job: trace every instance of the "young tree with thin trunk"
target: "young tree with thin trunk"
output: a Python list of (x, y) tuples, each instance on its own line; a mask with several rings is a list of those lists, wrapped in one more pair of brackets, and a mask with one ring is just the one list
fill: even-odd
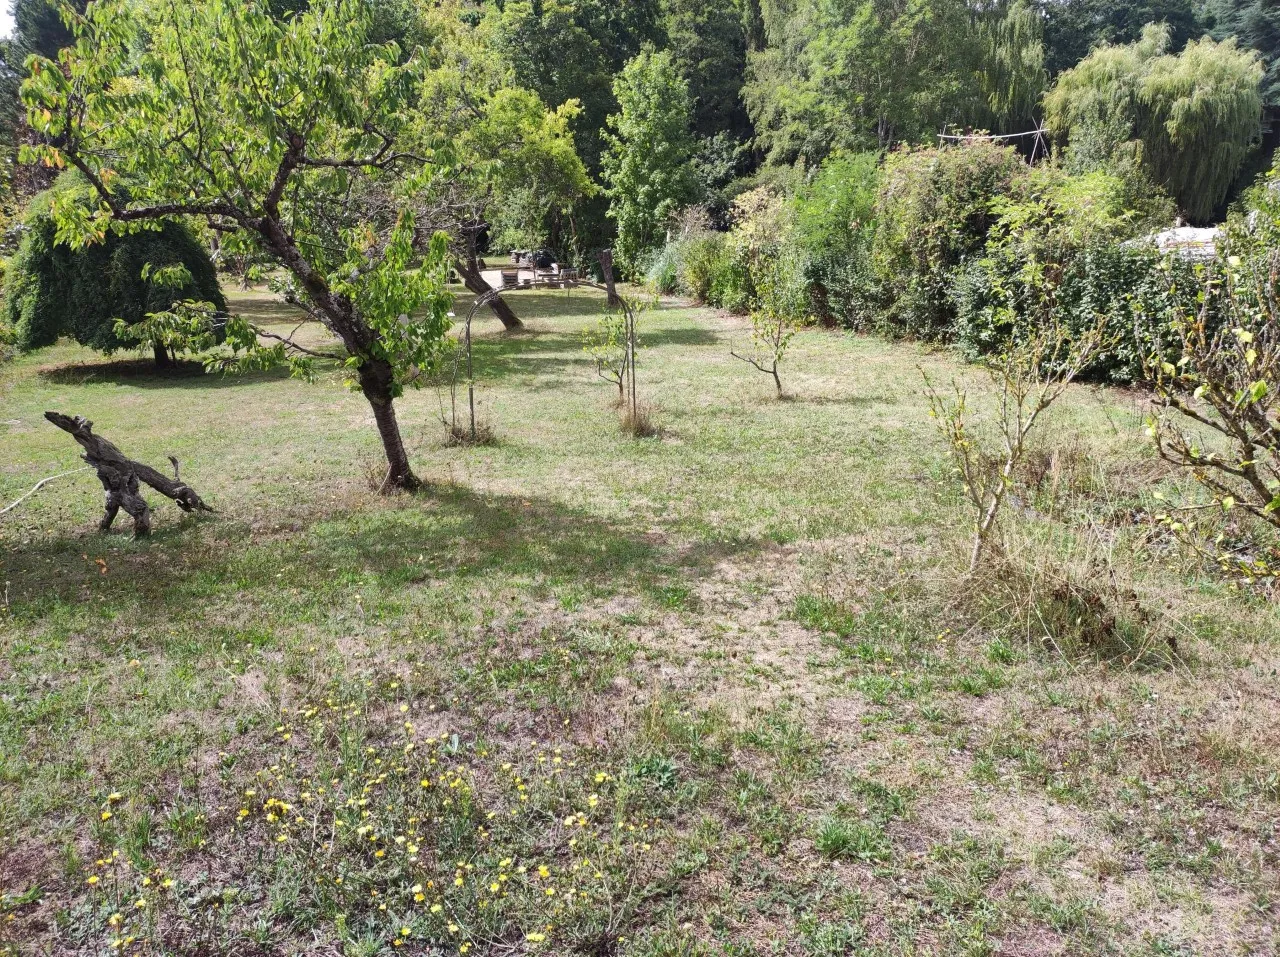
[(998, 410), (986, 434), (973, 428), (967, 393), (955, 382), (950, 395), (938, 390), (923, 372), (931, 415), (947, 442), (974, 518), (969, 571), (975, 573), (992, 543), (1003, 504), (1013, 488), (1015, 475), (1028, 453), (1030, 436), (1046, 411), (1063, 396), (1071, 384), (1108, 343), (1102, 322), (1076, 336), (1055, 318), (1024, 328), (1019, 336), (1011, 339), (1002, 355), (989, 361), (986, 369), (996, 390)]
[[(100, 241), (110, 229), (124, 234), (175, 217), (202, 217), (230, 243), (252, 248), (287, 271), (298, 304), (343, 342), (352, 378), (372, 408), (389, 466), (388, 487), (417, 488), (397, 420), (393, 400), (439, 357), (448, 329), (444, 242), (433, 242), (420, 268), (409, 272), (415, 226), (406, 204), (370, 213), (360, 201), (372, 189), (399, 196), (404, 183), (425, 182), (438, 167), (401, 146), (407, 120), (421, 90), (422, 59), (391, 44), (370, 43), (370, 6), (357, 0), (318, 0), (297, 16), (279, 22), (261, 0), (161, 0), (146, 5), (120, 0), (97, 0), (71, 22), (77, 41), (54, 62), (33, 56), (21, 95), (41, 144), (24, 150), (24, 158), (58, 168), (73, 166), (86, 177), (97, 197), (97, 208), (60, 204), (55, 210), (62, 239), (79, 245)], [(307, 350), (287, 339), (264, 353), (267, 359), (306, 355)], [(252, 352), (257, 340), (244, 325), (228, 329), (228, 338)]]

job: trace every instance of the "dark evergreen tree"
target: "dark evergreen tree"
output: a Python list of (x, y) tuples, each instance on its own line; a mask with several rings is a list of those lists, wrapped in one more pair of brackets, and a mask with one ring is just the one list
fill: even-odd
[(1144, 27), (1150, 23), (1166, 23), (1170, 26), (1171, 52), (1178, 52), (1188, 41), (1203, 35), (1204, 27), (1196, 0), (1035, 0), (1045, 20), (1046, 68), (1052, 77), (1072, 67), (1085, 58), (1094, 47), (1101, 43), (1122, 44), (1134, 42), (1140, 38)]
[[(221, 311), (226, 308), (213, 265), (205, 249), (189, 227), (179, 222), (165, 222), (160, 228), (123, 235), (108, 233), (102, 242), (76, 250), (55, 241), (57, 226), (50, 211), (51, 197), (61, 186), (34, 199), (18, 251), (8, 264), (4, 319), (13, 330), (18, 349), (28, 351), (51, 345), (62, 335), (107, 354), (133, 346), (117, 337), (114, 323), (118, 318), (131, 325), (182, 300), (209, 302)], [(173, 288), (146, 279), (143, 272), (149, 264), (153, 269), (184, 265), (191, 278), (184, 286)], [(162, 348), (155, 349), (157, 364), (167, 364), (169, 357)]]
[(1271, 112), (1280, 116), (1280, 4), (1272, 0), (1212, 0), (1207, 9), (1211, 30), (1216, 40), (1234, 36), (1240, 46), (1255, 50), (1263, 58), (1265, 73), (1262, 89), (1264, 101)]

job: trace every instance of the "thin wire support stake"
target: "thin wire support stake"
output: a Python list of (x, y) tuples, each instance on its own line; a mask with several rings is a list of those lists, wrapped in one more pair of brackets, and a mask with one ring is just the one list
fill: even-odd
[[(478, 434), (476, 421), (472, 342), (472, 322), (478, 311), (506, 293), (522, 291), (528, 288), (517, 284), (504, 284), (500, 287), (492, 288), (475, 299), (467, 315), (464, 327), (464, 340), (468, 386), (469, 430), (472, 441), (476, 440)], [(625, 317), (626, 354), (624, 364), (630, 383), (629, 396), (633, 420), (638, 409), (638, 399), (636, 385), (636, 320), (634, 311), (624, 299), (622, 305)], [(592, 288), (610, 295), (616, 293), (606, 285), (582, 278), (575, 278), (564, 283), (570, 289), (579, 287)], [(456, 410), (454, 416), (456, 427)]]

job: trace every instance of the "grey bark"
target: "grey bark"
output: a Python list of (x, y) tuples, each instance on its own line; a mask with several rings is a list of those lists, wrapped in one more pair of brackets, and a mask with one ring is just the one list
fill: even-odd
[(109, 440), (93, 434), (93, 423), (81, 416), (73, 417), (50, 411), (45, 413), (46, 419), (71, 435), (84, 451), (83, 460), (96, 471), (105, 492), (104, 514), (99, 527), (102, 532), (108, 532), (121, 509), (133, 518), (135, 537), (144, 537), (150, 533), (152, 526), (150, 509), (140, 493), (141, 484), (145, 484), (176, 502), (185, 512), (212, 511), (195, 491), (179, 479), (176, 459), (172, 459), (175, 474), (172, 479), (151, 467), (128, 458)]

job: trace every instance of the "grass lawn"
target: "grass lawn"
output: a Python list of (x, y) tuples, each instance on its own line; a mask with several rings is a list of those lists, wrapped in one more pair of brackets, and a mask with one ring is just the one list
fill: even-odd
[[(79, 462), (73, 442), (42, 419), (45, 409), (85, 415), (129, 455), (158, 465), (171, 453), (217, 515), (188, 517), (154, 493), (157, 533), (148, 541), (95, 533), (102, 493), (91, 472), (60, 479), (0, 520), (0, 953), (836, 955), (989, 954), (1274, 954), (1280, 940), (1280, 657), (1276, 608), (1191, 565), (1149, 520), (1155, 490), (1179, 488), (1146, 441), (1141, 393), (1076, 387), (1050, 415), (1006, 519), (1002, 552), (976, 580), (964, 579), (969, 518), (927, 409), (918, 365), (939, 381), (961, 376), (983, 407), (985, 379), (944, 352), (818, 330), (800, 333), (782, 369), (788, 396), (728, 353), (747, 338), (743, 321), (669, 302), (642, 317), (641, 391), (663, 429), (658, 439), (628, 439), (581, 343), (601, 300), (581, 292), (518, 294), (529, 329), (513, 336), (482, 316), (476, 348), (481, 415), (498, 436), (492, 447), (448, 447), (438, 387), (411, 393), (397, 407), (424, 493), (378, 498), (379, 448), (368, 405), (329, 368), (311, 385), (272, 372), (229, 379), (191, 371), (158, 378), (139, 360), (111, 360), (65, 344), (0, 368), (0, 506)], [(288, 321), (264, 291), (230, 296), (257, 319)]]

